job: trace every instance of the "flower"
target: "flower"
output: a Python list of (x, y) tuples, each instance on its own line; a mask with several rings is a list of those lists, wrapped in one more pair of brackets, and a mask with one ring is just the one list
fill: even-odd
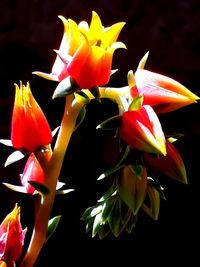
[(137, 110), (128, 110), (122, 114), (122, 124), (119, 130), (119, 134), (120, 138), (133, 147), (139, 150), (166, 155), (165, 138), (158, 118), (152, 107), (147, 105), (143, 105)]
[(42, 184), (44, 183), (44, 179), (45, 177), (44, 172), (40, 164), (34, 154), (35, 153), (31, 153), (28, 159), (24, 168), (23, 174), (21, 176), (21, 181), (22, 185), (26, 188), (27, 193), (32, 194), (35, 192), (35, 188), (34, 187), (30, 185), (29, 181), (35, 181)]
[(112, 61), (114, 51), (118, 48), (125, 48), (125, 45), (121, 42), (116, 41), (125, 23), (121, 22), (115, 24), (110, 27), (103, 27), (102, 23), (97, 13), (93, 11), (92, 14), (92, 18), (90, 26), (84, 20), (77, 25), (72, 19), (66, 19), (62, 16), (59, 16), (64, 25), (64, 35), (55, 61), (53, 65), (51, 74), (47, 74), (42, 72), (33, 72), (36, 74), (45, 78), (60, 82), (69, 76), (73, 78), (80, 88), (92, 88), (92, 87), (105, 85), (110, 80)]
[(22, 227), (20, 221), (20, 207), (16, 204), (12, 212), (7, 215), (3, 221), (0, 226), (0, 263), (2, 259), (4, 262), (10, 261), (8, 262), (16, 261), (20, 258), (22, 251), (26, 230), (26, 229), (22, 230)]
[(163, 75), (153, 72), (149, 71), (145, 69), (138, 68), (135, 74), (135, 85), (131, 88), (130, 93), (133, 98), (141, 93), (144, 97), (144, 101), (143, 104), (151, 105), (157, 113), (164, 113), (176, 110), (180, 108), (191, 104), (196, 102), (196, 100), (200, 99), (197, 95), (194, 94), (184, 86), (180, 83), (173, 79)]
[(167, 154), (166, 156), (158, 155), (160, 156), (155, 156), (150, 154), (144, 153), (144, 158), (147, 164), (155, 170), (159, 172), (159, 173), (172, 178), (183, 183), (187, 184), (187, 176), (185, 167), (182, 159), (179, 153), (173, 144), (171, 143), (167, 140), (166, 142)]
[(27, 151), (32, 152), (42, 146), (45, 146), (51, 143), (52, 139), (52, 134), (48, 123), (46, 118), (38, 104), (32, 95), (29, 83), (27, 83), (27, 86), (20, 84), (20, 89), (17, 84), (16, 87), (15, 99), (12, 118), (11, 140), (14, 148)]

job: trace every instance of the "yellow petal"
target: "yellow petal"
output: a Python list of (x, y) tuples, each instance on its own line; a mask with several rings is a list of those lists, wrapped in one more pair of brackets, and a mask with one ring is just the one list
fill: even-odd
[(103, 28), (100, 18), (96, 12), (94, 11), (92, 11), (92, 18), (89, 31), (89, 35), (88, 38), (91, 43), (92, 41), (92, 43), (102, 39), (102, 34)]
[(112, 45), (112, 43), (116, 42), (117, 39), (121, 31), (125, 24), (124, 22), (120, 22), (115, 24), (110, 27), (105, 28), (103, 31), (102, 42), (106, 45), (104, 46), (108, 46), (108, 47)]

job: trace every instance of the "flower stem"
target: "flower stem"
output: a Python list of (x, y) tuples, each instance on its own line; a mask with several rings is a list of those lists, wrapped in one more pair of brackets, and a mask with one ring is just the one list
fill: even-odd
[(41, 198), (41, 202), (35, 219), (35, 223), (33, 232), (29, 247), (20, 267), (32, 267), (34, 264), (43, 246), (46, 241), (46, 235), (48, 224), (52, 209), (54, 201), (57, 182), (59, 177), (65, 154), (67, 148), (72, 134), (74, 130), (76, 122), (77, 117), (84, 103), (76, 101), (73, 95), (66, 96), (66, 104), (61, 125), (55, 145), (53, 152), (49, 160), (47, 156), (47, 162), (43, 161), (45, 174), (46, 180), (46, 185), (50, 190), (49, 194)]

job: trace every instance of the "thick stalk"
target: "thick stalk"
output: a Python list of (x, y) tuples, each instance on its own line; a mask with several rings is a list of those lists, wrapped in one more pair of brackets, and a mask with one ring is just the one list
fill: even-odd
[(34, 264), (46, 240), (46, 234), (49, 220), (51, 213), (54, 200), (57, 182), (59, 177), (65, 154), (67, 148), (72, 134), (74, 130), (76, 122), (77, 117), (80, 111), (84, 104), (76, 101), (73, 97), (73, 95), (71, 95), (66, 98), (66, 104), (60, 129), (58, 135), (56, 143), (51, 157), (44, 169), (45, 170), (46, 184), (49, 189), (50, 189), (50, 193), (41, 199), (41, 203), (35, 220), (35, 224), (32, 236), (29, 247), (20, 267), (32, 267)]

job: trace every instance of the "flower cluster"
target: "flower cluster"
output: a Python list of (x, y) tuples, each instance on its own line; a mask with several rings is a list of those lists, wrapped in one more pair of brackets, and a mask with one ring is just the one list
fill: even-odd
[[(15, 98), (11, 126), (11, 140), (1, 139), (1, 143), (13, 147), (14, 151), (6, 161), (5, 166), (24, 158), (27, 160), (19, 180), (19, 185), (4, 183), (4, 185), (13, 190), (31, 195), (36, 203), (40, 198), (40, 203), (36, 205), (34, 227), (28, 250), (21, 262), (19, 267), (32, 267), (43, 245), (58, 226), (60, 215), (50, 219), (55, 195), (67, 193), (72, 190), (60, 190), (65, 184), (58, 181), (64, 158), (65, 153), (73, 133), (84, 120), (87, 104), (96, 99), (107, 98), (118, 106), (118, 114), (99, 123), (97, 130), (110, 130), (118, 142), (118, 161), (116, 165), (99, 175), (98, 180), (107, 179), (111, 185), (94, 206), (86, 208), (81, 218), (86, 223), (86, 231), (92, 231), (92, 237), (98, 235), (100, 240), (110, 233), (117, 237), (124, 231), (131, 233), (136, 224), (137, 218), (142, 211), (155, 220), (159, 219), (160, 199), (165, 199), (161, 177), (169, 177), (187, 185), (187, 175), (183, 160), (175, 145), (176, 137), (164, 133), (158, 114), (171, 112), (183, 107), (197, 102), (200, 98), (175, 80), (166, 76), (145, 69), (148, 53), (140, 60), (136, 71), (130, 70), (127, 75), (124, 88), (107, 87), (111, 75), (115, 72), (112, 68), (112, 61), (115, 50), (119, 48), (126, 48), (124, 43), (117, 41), (125, 22), (120, 22), (108, 27), (104, 27), (98, 14), (93, 11), (90, 25), (83, 20), (78, 24), (72, 20), (59, 15), (64, 27), (64, 31), (60, 46), (56, 53), (56, 58), (50, 73), (36, 71), (32, 72), (41, 77), (57, 82), (57, 86), (52, 94), (53, 99), (64, 96), (66, 103), (62, 120), (58, 128), (52, 131), (49, 123), (31, 91), (29, 82), (25, 86), (21, 81), (19, 86), (15, 85)], [(16, 205), (13, 211), (5, 219), (0, 227), (0, 266), (14, 266), (21, 256), (25, 233), (21, 226), (19, 219), (20, 215), (19, 207)], [(55, 145), (51, 142), (55, 138)]]

